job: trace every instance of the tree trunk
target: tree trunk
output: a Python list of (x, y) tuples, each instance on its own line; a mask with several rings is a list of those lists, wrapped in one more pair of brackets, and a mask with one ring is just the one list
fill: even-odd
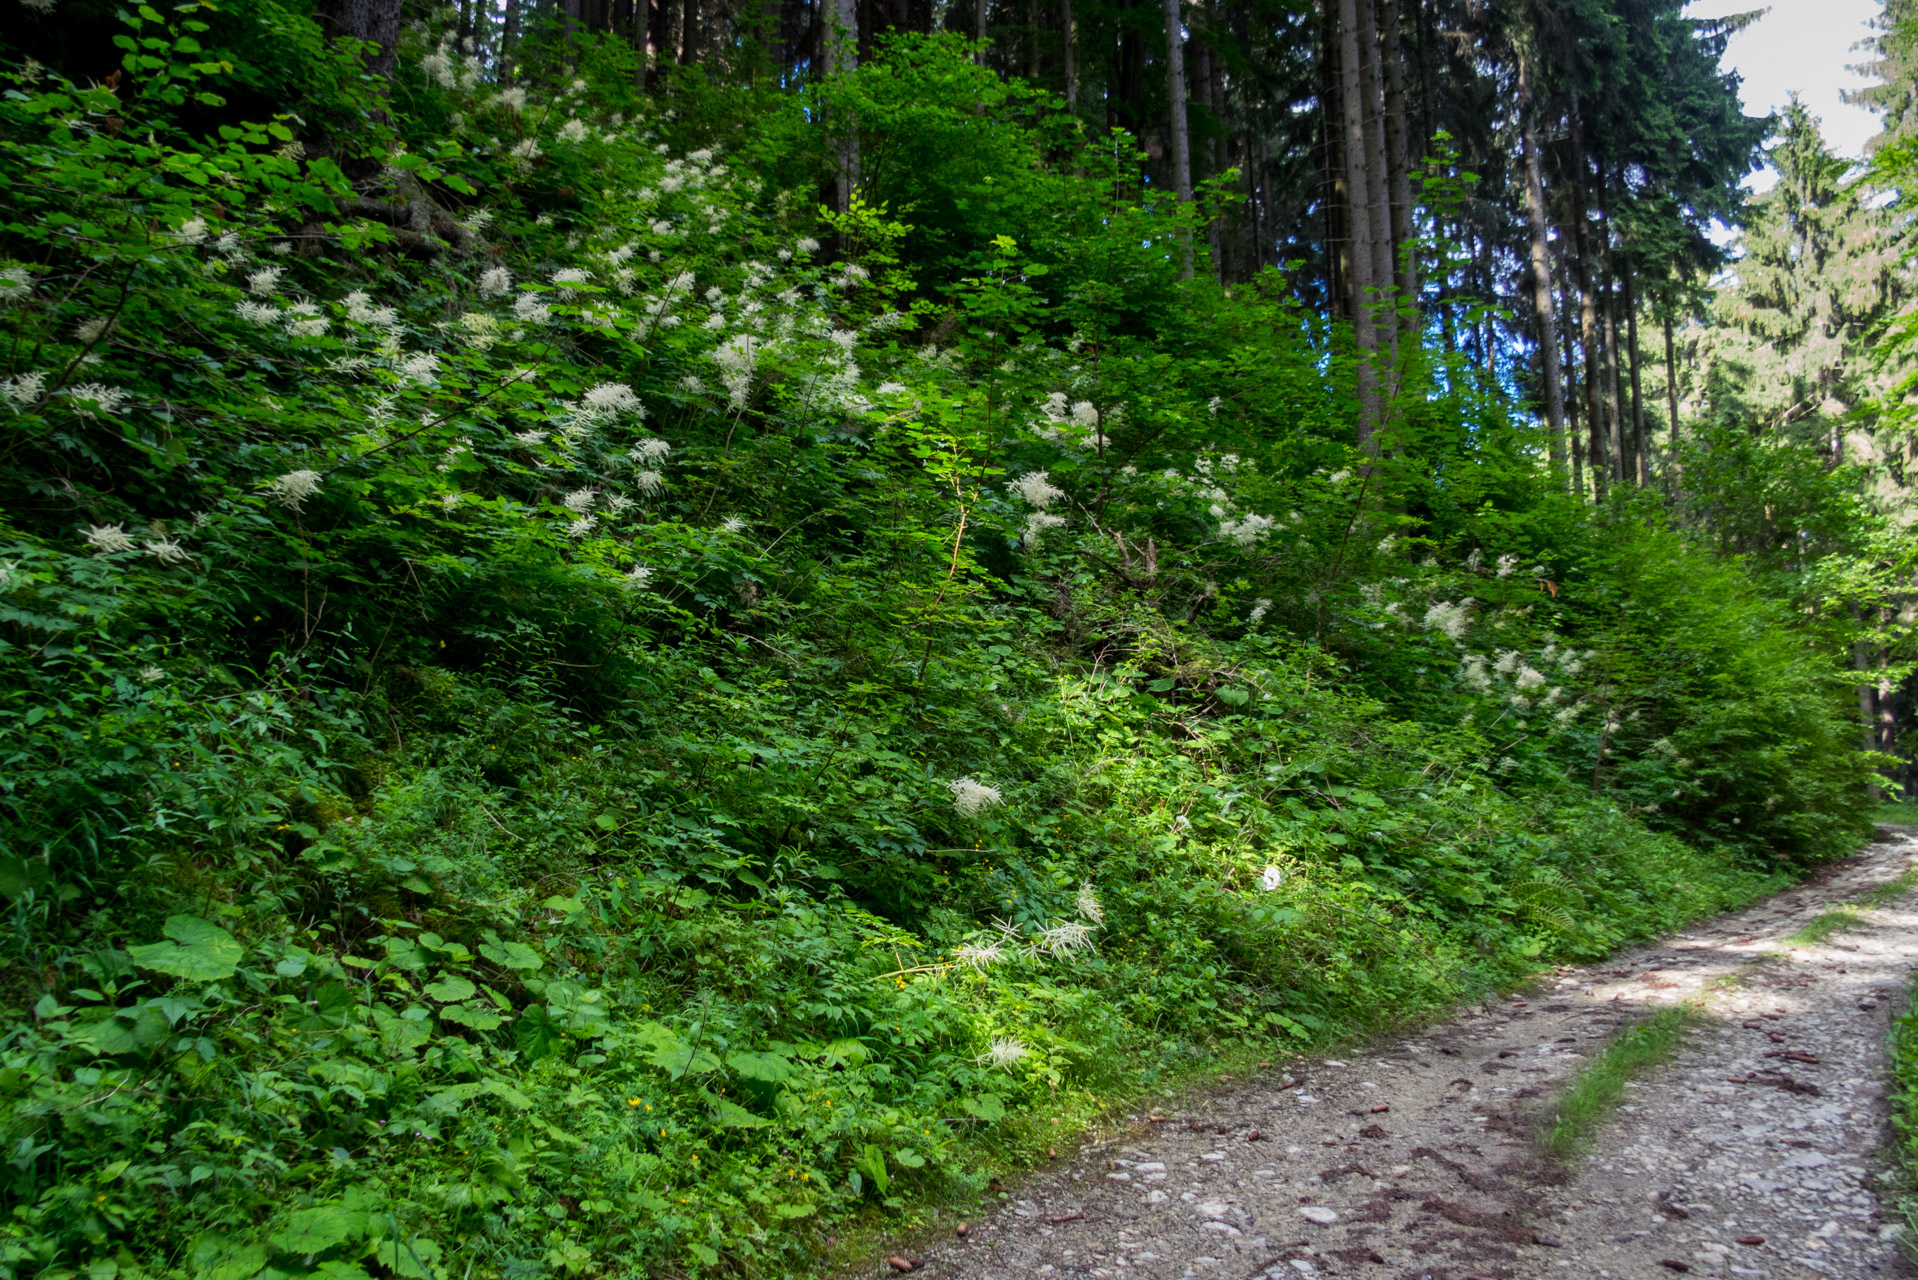
[(1355, 333), (1359, 407), (1357, 442), (1362, 449), (1376, 454), (1375, 436), (1381, 417), (1377, 356), (1379, 344), (1371, 288), (1375, 278), (1369, 212), (1372, 206), (1366, 158), (1363, 76), (1360, 54), (1359, 0), (1339, 0), (1340, 98), (1343, 127), (1344, 174), (1346, 181), (1347, 240), (1350, 246), (1351, 274), (1351, 312)]
[[(1167, 50), (1167, 74), (1170, 118), (1169, 123), (1173, 183), (1176, 199), (1182, 206), (1192, 202), (1192, 178), (1187, 106), (1187, 87), (1184, 60), (1184, 39), (1180, 0), (1163, 0)], [(1193, 250), (1189, 233), (1182, 230), (1183, 256), (1180, 279), (1190, 279), (1193, 274)]]
[(1379, 36), (1375, 20), (1377, 0), (1358, 0), (1360, 62), (1364, 119), (1365, 165), (1368, 175), (1368, 219), (1372, 241), (1371, 254), (1373, 295), (1377, 309), (1378, 347), (1388, 361), (1381, 380), (1386, 398), (1380, 409), (1387, 413), (1397, 391), (1400, 374), (1399, 300), (1395, 292), (1396, 245), (1393, 237), (1392, 203)]
[(699, 0), (683, 0), (681, 39), (678, 61), (682, 65), (689, 66), (698, 64), (701, 54), (701, 13)]
[(1641, 357), (1638, 340), (1636, 299), (1633, 283), (1633, 255), (1628, 251), (1622, 257), (1622, 303), (1626, 317), (1626, 347), (1628, 360), (1631, 414), (1633, 438), (1632, 450), (1636, 463), (1634, 482), (1643, 489), (1649, 483), (1649, 466), (1641, 381)]
[[(1380, 15), (1382, 53), (1385, 72), (1385, 124), (1391, 200), (1391, 228), (1394, 260), (1401, 308), (1416, 309), (1419, 299), (1418, 265), (1413, 252), (1415, 210), (1411, 201), (1410, 174), (1414, 160), (1402, 65), (1401, 17), (1398, 0), (1382, 0)], [(1407, 325), (1408, 332), (1416, 334), (1418, 327), (1416, 320)], [(1423, 153), (1423, 141), (1417, 151)]]
[(1674, 498), (1681, 491), (1683, 480), (1682, 475), (1681, 444), (1672, 317), (1668, 308), (1663, 319), (1668, 408), (1670, 417), (1671, 438), (1669, 467), (1672, 478), (1671, 488)]
[(1351, 202), (1344, 171), (1342, 118), (1334, 118), (1342, 103), (1340, 72), (1342, 53), (1336, 0), (1317, 0), (1320, 44), (1317, 61), (1319, 101), (1325, 105), (1316, 115), (1319, 129), (1318, 148), (1322, 185), (1319, 203), (1323, 220), (1324, 266), (1328, 309), (1334, 317), (1351, 318), (1354, 290), (1351, 260)]
[(514, 64), (520, 32), (520, 0), (504, 0), (498, 76), (501, 87), (511, 87), (514, 82)]
[[(558, 9), (567, 55), (567, 65), (572, 68), (577, 67), (581, 50), (580, 46), (581, 24), (581, 0), (558, 0)], [(689, 5), (696, 0), (685, 0)]]
[(1558, 348), (1558, 332), (1540, 159), (1532, 97), (1530, 59), (1520, 55), (1518, 92), (1525, 174), (1525, 203), (1530, 232), (1534, 308), (1539, 337), (1550, 460), (1555, 472), (1562, 472), (1564, 465), (1565, 412)]
[(364, 64), (369, 71), (383, 78), (390, 76), (393, 69), (401, 20), (402, 0), (323, 0), (316, 14), (323, 32), (330, 39), (352, 39), (365, 42), (369, 46), (363, 53)]
[(981, 67), (986, 64), (985, 44), (987, 32), (988, 0), (975, 0), (975, 39), (979, 45), (976, 60)]
[(1573, 386), (1575, 375), (1574, 316), (1576, 312), (1576, 297), (1569, 282), (1570, 272), (1565, 267), (1565, 260), (1570, 248), (1561, 235), (1559, 250), (1560, 272), (1563, 290), (1560, 323), (1562, 346), (1563, 405), (1566, 417), (1566, 435), (1570, 445), (1572, 473), (1572, 491), (1582, 498), (1584, 494), (1584, 478), (1585, 446), (1580, 430), (1577, 394)]
[(1061, 23), (1066, 103), (1069, 111), (1076, 112), (1078, 103), (1078, 69), (1076, 53), (1076, 31), (1072, 0), (1061, 0)]
[(1601, 168), (1599, 238), (1603, 276), (1603, 309), (1606, 382), (1609, 400), (1610, 441), (1613, 465), (1613, 479), (1621, 485), (1629, 483), (1635, 468), (1628, 452), (1630, 443), (1628, 423), (1625, 418), (1618, 354), (1617, 291), (1607, 205), (1607, 177)]
[[(823, 39), (824, 75), (829, 78), (852, 73), (858, 66), (858, 19), (857, 0), (822, 0), (822, 14), (825, 20)], [(858, 184), (860, 157), (858, 134), (852, 121), (834, 121), (831, 127), (837, 130), (836, 149), (838, 161), (834, 182), (834, 205), (842, 214), (849, 209), (851, 197)]]
[(1607, 496), (1608, 474), (1599, 371), (1599, 349), (1588, 231), (1589, 200), (1586, 185), (1587, 169), (1582, 142), (1582, 120), (1574, 107), (1570, 121), (1569, 135), (1572, 144), (1574, 176), (1572, 195), (1574, 202), (1571, 219), (1580, 298), (1580, 343), (1583, 354), (1583, 380), (1589, 442), (1587, 456), (1596, 501), (1603, 502)]

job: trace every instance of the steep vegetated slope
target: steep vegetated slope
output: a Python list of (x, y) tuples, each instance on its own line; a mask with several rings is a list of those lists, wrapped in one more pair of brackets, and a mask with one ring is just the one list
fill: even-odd
[[(836, 1219), (909, 1208), (1059, 1134), (1047, 1123), (1160, 1082), (1236, 1040), (1302, 1048), (1747, 899), (1856, 835), (1866, 770), (1835, 674), (1741, 574), (1623, 499), (1594, 513), (1540, 467), (1534, 430), (1462, 361), (1412, 359), (1376, 459), (1353, 448), (1354, 377), (1344, 333), (1291, 302), (1278, 271), (1230, 292), (1181, 272), (1196, 220), (1137, 187), (1125, 136), (1094, 141), (941, 38), (909, 39), (806, 99), (683, 78), (671, 94), (638, 95), (629, 52), (597, 42), (518, 88), (485, 81), (436, 23), (408, 29), (389, 94), (297, 12), (189, 6), (124, 15), (124, 70), (93, 85), (19, 65), (0, 104), (4, 168), (5, 446), (0, 451), (0, 887), (9, 905), (0, 1094), (6, 1144), (0, 1274), (116, 1276), (620, 1275), (713, 1268), (800, 1275)], [(820, 209), (821, 114), (855, 122), (873, 202)]]

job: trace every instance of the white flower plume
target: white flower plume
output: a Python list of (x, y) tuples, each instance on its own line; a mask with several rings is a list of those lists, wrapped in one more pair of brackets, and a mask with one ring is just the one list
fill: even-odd
[(136, 541), (125, 533), (122, 523), (91, 526), (85, 536), (86, 543), (100, 553), (118, 553), (134, 550), (137, 545)]
[(1049, 482), (1049, 473), (1045, 471), (1028, 472), (1007, 486), (1029, 505), (1040, 510), (1046, 509), (1055, 501), (1065, 496), (1063, 491)]
[(321, 472), (310, 469), (300, 469), (280, 475), (266, 485), (263, 491), (284, 506), (297, 512), (304, 501), (320, 489), (322, 480)]
[(1001, 791), (969, 777), (961, 777), (948, 783), (948, 788), (952, 795), (955, 810), (963, 817), (972, 818), (977, 817), (988, 809), (1003, 803)]
[(1021, 1041), (1011, 1037), (994, 1037), (991, 1041), (988, 1050), (976, 1061), (1010, 1071), (1017, 1062), (1029, 1056), (1030, 1051)]

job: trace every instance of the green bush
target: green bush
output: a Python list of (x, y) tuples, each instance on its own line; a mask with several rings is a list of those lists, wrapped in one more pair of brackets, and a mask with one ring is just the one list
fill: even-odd
[[(1376, 467), (1353, 452), (1344, 340), (1265, 282), (1231, 295), (1179, 275), (1168, 249), (1193, 216), (1123, 191), (1111, 139), (1081, 146), (1044, 101), (981, 75), (950, 41), (902, 42), (820, 100), (867, 128), (875, 189), (843, 215), (812, 207), (824, 159), (800, 103), (676, 79), (672, 110), (633, 91), (631, 53), (607, 43), (536, 72), (522, 102), (465, 73), (433, 25), (411, 30), (385, 103), (297, 15), (262, 5), (129, 14), (125, 87), (88, 87), (24, 66), (1, 104), (9, 446), (0, 456), (0, 888), (15, 922), (4, 948), (0, 1274), (218, 1277), (613, 1274), (733, 1267), (806, 1274), (827, 1232), (970, 1188), (1088, 1112), (1163, 1085), (1232, 1045), (1322, 1046), (1750, 899), (1859, 829), (1865, 773), (1831, 669), (1739, 572), (1640, 512), (1591, 513), (1553, 492), (1502, 392), (1450, 366)], [(304, 114), (245, 107), (281, 81), (308, 86)]]

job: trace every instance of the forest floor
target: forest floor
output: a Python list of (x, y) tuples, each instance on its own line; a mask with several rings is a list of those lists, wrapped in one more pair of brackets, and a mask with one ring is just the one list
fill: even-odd
[[(1878, 842), (1787, 892), (1593, 967), (1562, 969), (1533, 989), (1411, 1034), (1392, 1036), (1344, 1060), (1293, 1060), (1175, 1109), (1128, 1118), (1037, 1176), (959, 1234), (950, 1228), (872, 1274), (894, 1274), (904, 1262), (941, 1279), (1295, 1280), (1309, 1276), (1400, 1277), (1410, 1280), (1517, 1280), (1534, 1277), (1890, 1277), (1915, 1274), (1901, 1258), (1889, 1160), (1878, 1154), (1889, 1134), (1887, 1029), (1918, 951), (1918, 828), (1881, 828)], [(1667, 1005), (1698, 1011), (1673, 1060), (1636, 1080), (1580, 1158), (1560, 1163), (1539, 1149), (1540, 1117), (1610, 1039)]]

